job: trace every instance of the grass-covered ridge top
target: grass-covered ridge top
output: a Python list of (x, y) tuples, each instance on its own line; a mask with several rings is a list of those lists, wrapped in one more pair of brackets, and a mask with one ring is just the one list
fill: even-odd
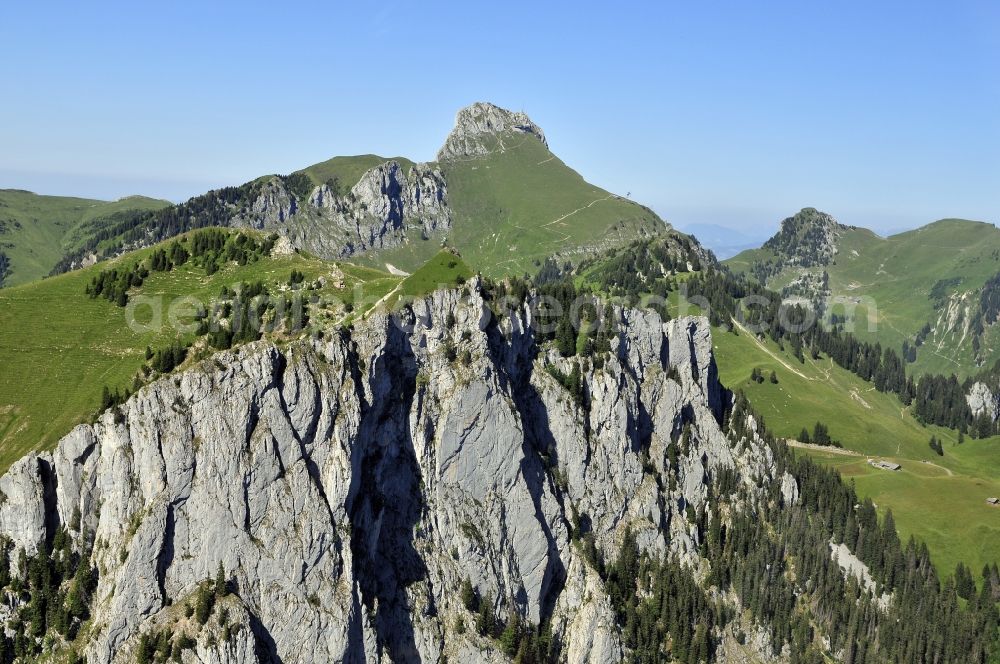
[(389, 161), (397, 161), (406, 171), (413, 166), (414, 162), (404, 157), (397, 157), (387, 158), (372, 154), (349, 156), (338, 156), (307, 167), (295, 172), (306, 175), (314, 186), (329, 185), (335, 190), (345, 191), (361, 180), (365, 172)]

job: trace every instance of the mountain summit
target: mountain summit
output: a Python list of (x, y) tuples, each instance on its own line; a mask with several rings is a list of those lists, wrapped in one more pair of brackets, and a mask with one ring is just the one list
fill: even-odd
[(779, 255), (786, 257), (788, 263), (805, 267), (825, 265), (832, 261), (837, 252), (837, 240), (840, 234), (846, 227), (839, 224), (831, 215), (807, 206), (793, 216), (783, 220), (779, 232), (762, 245)]
[(498, 149), (502, 150), (507, 148), (503, 141), (505, 136), (527, 135), (534, 136), (544, 145), (548, 147), (543, 131), (524, 112), (513, 112), (487, 102), (477, 102), (462, 109), (456, 114), (455, 125), (437, 155), (438, 161), (484, 156)]
[(416, 270), (436, 253), (443, 241), (461, 252), (470, 266), (487, 274), (522, 273), (535, 270), (547, 256), (575, 261), (670, 229), (652, 210), (589, 183), (550, 151), (543, 130), (526, 115), (480, 101), (460, 110), (435, 163), (416, 163), (404, 157), (389, 158), (372, 155), (336, 157), (285, 175), (266, 175), (239, 186), (211, 191), (178, 205), (150, 211), (127, 211), (88, 220), (75, 234), (77, 240), (62, 257), (55, 256), (41, 268), (60, 272), (146, 246), (196, 228), (213, 226), (253, 228), (282, 235), (296, 248), (329, 260), (358, 256), (378, 265), (389, 263), (403, 270)]

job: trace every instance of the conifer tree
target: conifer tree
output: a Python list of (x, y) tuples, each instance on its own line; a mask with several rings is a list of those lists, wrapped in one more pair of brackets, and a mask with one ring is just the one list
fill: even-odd
[(576, 336), (568, 312), (562, 316), (559, 322), (556, 333), (556, 341), (557, 349), (563, 357), (570, 357), (576, 354)]
[(221, 599), (227, 596), (228, 590), (227, 582), (222, 561), (219, 560), (215, 581), (215, 594), (217, 599)]
[(200, 625), (204, 625), (208, 620), (212, 612), (214, 605), (214, 596), (208, 582), (202, 582), (199, 586), (196, 599), (195, 616), (197, 621)]

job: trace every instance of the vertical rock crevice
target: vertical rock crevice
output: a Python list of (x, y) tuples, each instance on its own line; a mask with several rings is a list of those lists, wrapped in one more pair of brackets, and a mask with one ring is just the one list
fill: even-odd
[(376, 399), (362, 414), (357, 443), (361, 448), (358, 471), (361, 484), (350, 500), (348, 511), (351, 528), (351, 545), (355, 579), (359, 586), (364, 604), (372, 615), (378, 644), (396, 662), (419, 661), (408, 588), (427, 577), (427, 569), (415, 544), (415, 530), (422, 517), (424, 501), (421, 491), (422, 480), (409, 425), (409, 415), (414, 406), (416, 390), (416, 359), (408, 339), (396, 325), (390, 322), (386, 326), (387, 334), (385, 352), (370, 369), (369, 376)]

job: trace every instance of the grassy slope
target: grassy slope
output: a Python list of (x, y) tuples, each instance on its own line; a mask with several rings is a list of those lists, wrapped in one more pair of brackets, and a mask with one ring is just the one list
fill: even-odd
[[(868, 312), (868, 318), (878, 325), (873, 331), (865, 324), (857, 326), (856, 333), (862, 338), (878, 339), (897, 348), (926, 322), (934, 323), (939, 314), (930, 301), (930, 291), (939, 279), (955, 277), (963, 279), (956, 289), (962, 292), (977, 289), (1000, 269), (1000, 237), (1000, 231), (990, 224), (957, 220), (945, 220), (877, 242), (866, 242), (858, 234), (845, 237), (836, 265), (830, 267), (831, 288), (836, 293), (848, 294), (862, 292), (875, 300), (878, 312)], [(970, 339), (960, 344), (957, 339), (934, 336), (920, 351), (915, 368), (919, 371), (967, 374), (974, 370)], [(1000, 348), (994, 347), (992, 355), (995, 359)]]
[(759, 248), (747, 249), (729, 258), (721, 261), (726, 265), (735, 273), (747, 273), (753, 264), (762, 260), (774, 258), (775, 254), (773, 251), (761, 247)]
[(456, 214), (448, 243), (459, 249), (469, 266), (490, 275), (535, 272), (535, 261), (579, 245), (618, 244), (633, 239), (641, 232), (652, 233), (663, 229), (662, 222), (647, 209), (588, 183), (532, 136), (506, 137), (504, 147), (484, 157), (441, 164), (449, 185), (449, 200)]
[[(936, 322), (940, 312), (934, 309), (929, 294), (936, 282), (945, 277), (958, 277), (963, 280), (954, 290), (968, 291), (980, 288), (985, 281), (1000, 270), (1000, 232), (991, 224), (952, 219), (939, 221), (916, 230), (882, 238), (864, 229), (847, 230), (842, 237), (835, 263), (827, 267), (834, 296), (873, 298), (876, 305), (874, 311), (862, 306), (857, 308), (855, 332), (860, 338), (879, 341), (898, 350), (905, 338), (911, 339), (926, 322)], [(961, 341), (953, 336), (936, 335), (920, 351), (913, 369), (917, 372), (956, 373), (962, 376), (975, 372), (970, 338)], [(738, 273), (747, 270), (752, 261), (773, 256), (768, 250), (758, 249), (744, 252), (724, 262)], [(997, 330), (989, 330), (987, 336), (988, 358), (1000, 358), (1000, 344), (996, 343)], [(787, 270), (769, 283), (772, 288), (779, 289), (794, 277), (795, 270)], [(843, 310), (834, 306), (834, 313)]]
[[(891, 507), (903, 538), (913, 534), (927, 543), (941, 569), (949, 572), (961, 560), (978, 573), (985, 562), (1000, 562), (1000, 509), (985, 504), (986, 497), (1000, 495), (1000, 438), (967, 441), (957, 446), (955, 433), (938, 427), (926, 427), (917, 422), (895, 397), (874, 391), (873, 387), (826, 359), (801, 363), (772, 343), (759, 344), (748, 334), (735, 335), (715, 329), (714, 344), (721, 379), (729, 388), (743, 390), (777, 436), (797, 438), (803, 426), (811, 430), (817, 419), (828, 425), (832, 436), (848, 450), (897, 461), (903, 466), (900, 472), (881, 471), (868, 466), (865, 456), (847, 456), (830, 453), (806, 451), (820, 462), (836, 467), (845, 479), (853, 481), (861, 494), (873, 498), (882, 513)], [(757, 384), (748, 380), (753, 367), (778, 373), (779, 384)], [(933, 434), (944, 441), (945, 457), (938, 457), (927, 444)]]
[(426, 263), (401, 282), (400, 291), (403, 296), (416, 297), (429, 293), (443, 286), (450, 286), (460, 280), (465, 280), (472, 276), (472, 272), (462, 259), (449, 251), (441, 250)]
[(413, 233), (410, 240), (402, 245), (373, 253), (364, 254), (351, 258), (362, 264), (369, 265), (381, 269), (388, 269), (388, 265), (412, 273), (434, 257), (441, 249), (445, 236), (442, 232), (425, 240), (420, 239), (419, 231)]
[[(93, 275), (115, 263), (126, 265), (153, 250), (148, 248), (87, 269), (0, 291), (0, 407), (0, 469), (34, 449), (50, 447), (73, 426), (87, 419), (97, 407), (103, 385), (126, 388), (142, 364), (145, 346), (166, 347), (176, 335), (170, 327), (158, 332), (134, 332), (126, 325), (125, 310), (102, 299), (90, 299), (83, 291)], [(207, 302), (217, 295), (223, 285), (258, 279), (272, 283), (285, 282), (294, 267), (312, 279), (335, 272), (334, 265), (299, 254), (267, 259), (243, 267), (231, 263), (211, 277), (189, 264), (169, 273), (153, 273), (141, 289), (144, 296), (163, 296), (165, 304), (177, 297), (190, 295)], [(355, 301), (358, 308), (374, 301), (394, 288), (400, 279), (369, 268), (340, 263), (345, 287), (339, 291), (328, 285), (323, 296)], [(312, 318), (319, 320), (325, 317), (317, 312)]]
[(349, 322), (355, 319), (364, 317), (381, 308), (393, 309), (443, 287), (452, 287), (470, 278), (474, 274), (461, 258), (450, 251), (441, 249), (406, 278), (396, 277), (388, 277), (396, 280), (382, 298), (368, 298), (366, 303), (360, 307), (355, 307), (354, 313), (346, 317), (343, 322)]
[[(10, 287), (45, 277), (78, 238), (75, 232), (79, 224), (107, 214), (128, 209), (155, 209), (168, 206), (170, 202), (135, 196), (111, 202), (71, 197), (44, 196), (17, 190), (0, 190), (0, 222), (6, 223), (8, 231), (0, 235), (0, 249), (11, 259), (12, 269), (4, 284)], [(20, 222), (21, 229), (14, 228), (14, 222)]]

